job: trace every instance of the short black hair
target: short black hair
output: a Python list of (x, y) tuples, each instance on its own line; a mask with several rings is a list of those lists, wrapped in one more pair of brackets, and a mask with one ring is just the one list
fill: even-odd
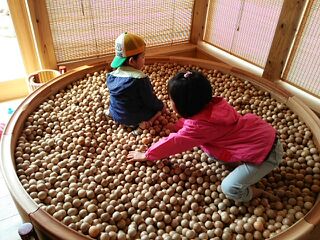
[(201, 72), (197, 71), (189, 71), (187, 72), (181, 72), (177, 73), (174, 77), (169, 80), (168, 85), (168, 92), (170, 97), (174, 103), (178, 114), (185, 118), (191, 117), (198, 113), (211, 101), (212, 97), (212, 87), (209, 81)]
[(125, 61), (121, 66), (129, 66), (129, 62), (130, 58), (134, 58), (132, 59), (137, 60), (139, 56), (141, 53), (131, 56), (127, 57)]

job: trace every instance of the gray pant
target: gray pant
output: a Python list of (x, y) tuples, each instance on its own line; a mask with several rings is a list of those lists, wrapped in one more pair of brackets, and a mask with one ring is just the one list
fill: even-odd
[(236, 201), (245, 202), (252, 200), (252, 191), (250, 186), (256, 183), (263, 177), (272, 171), (276, 167), (278, 166), (282, 159), (283, 153), (283, 148), (280, 140), (277, 140), (269, 154), (267, 158), (261, 165), (257, 165), (246, 163), (241, 164), (236, 168), (222, 181), (221, 186), (222, 190), (226, 197), (232, 199)]

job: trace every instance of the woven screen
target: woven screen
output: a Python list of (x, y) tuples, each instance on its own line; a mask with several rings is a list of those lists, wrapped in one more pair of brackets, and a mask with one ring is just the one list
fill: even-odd
[(263, 68), (265, 66), (276, 28), (283, 3), (283, 0), (209, 0), (208, 12), (207, 17), (206, 27), (204, 35), (204, 41), (224, 50), (229, 53), (234, 55)]
[(170, 0), (161, 1), (157, 0), (137, 0), (133, 1), (125, 0), (121, 1), (107, 0), (79, 0), (75, 1), (63, 0), (47, 0), (46, 3), (54, 46), (55, 55), (58, 63), (64, 63), (78, 60), (103, 56), (114, 52), (114, 42), (117, 36), (124, 32), (130, 32), (141, 36), (145, 39), (147, 46), (170, 45), (189, 41), (194, 0), (186, 0), (182, 1)]
[(287, 81), (307, 91), (316, 96), (320, 97), (320, 57), (319, 59), (320, 51), (320, 24), (319, 26), (320, 18), (320, 0), (315, 0), (309, 6), (305, 15), (306, 16), (300, 28), (292, 53), (285, 70), (283, 76), (282, 75), (283, 80)]

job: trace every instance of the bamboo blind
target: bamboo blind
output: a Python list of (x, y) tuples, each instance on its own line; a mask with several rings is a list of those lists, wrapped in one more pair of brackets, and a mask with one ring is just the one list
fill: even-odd
[(283, 75), (282, 79), (295, 85), (318, 97), (320, 97), (320, 26), (320, 0), (315, 0), (310, 3), (307, 9), (295, 42), (292, 53), (289, 59)]
[(114, 52), (114, 42), (117, 36), (124, 32), (130, 32), (139, 35), (145, 39), (147, 46), (172, 45), (178, 43), (189, 41), (194, 0), (186, 0), (182, 1), (168, 0), (163, 1), (155, 0), (118, 1), (112, 0), (79, 0), (75, 1), (63, 0), (46, 0), (46, 5), (49, 17), (50, 26), (52, 34), (54, 49), (58, 64), (84, 59), (100, 57)]
[(283, 0), (210, 0), (209, 2), (206, 26), (203, 40), (234, 55), (263, 68), (266, 63), (283, 3)]

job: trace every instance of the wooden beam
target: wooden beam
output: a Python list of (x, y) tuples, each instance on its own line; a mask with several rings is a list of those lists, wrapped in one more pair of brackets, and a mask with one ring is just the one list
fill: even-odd
[(195, 0), (194, 2), (193, 13), (193, 17), (191, 27), (190, 39), (190, 43), (195, 44), (197, 44), (198, 40), (202, 40), (204, 33), (205, 24), (207, 12), (208, 4), (208, 0)]
[(297, 50), (299, 45), (301, 41), (302, 36), (307, 22), (309, 18), (310, 12), (314, 3), (314, 0), (309, 0), (304, 14), (302, 20), (300, 24), (299, 31), (293, 44), (292, 51), (291, 49), (290, 55), (287, 61), (286, 66), (282, 75), (282, 79), (284, 80), (287, 79), (292, 63)]
[(25, 1), (15, 0), (8, 0), (8, 4), (11, 16), (15, 30), (21, 53), (26, 72), (28, 74), (40, 69), (40, 65), (36, 51), (31, 26), (29, 22), (28, 11), (26, 6)]
[(281, 12), (275, 34), (264, 71), (262, 76), (267, 79), (274, 81), (280, 79), (288, 54), (297, 30), (297, 27), (299, 23), (304, 9), (307, 2), (306, 0), (284, 0), (283, 6)]
[(39, 58), (41, 63), (42, 69), (57, 69), (57, 62), (56, 57), (54, 51), (53, 40), (52, 38), (50, 26), (48, 14), (46, 6), (46, 1), (28, 0), (28, 4), (30, 13), (31, 20), (34, 32), (36, 44), (38, 50)]

